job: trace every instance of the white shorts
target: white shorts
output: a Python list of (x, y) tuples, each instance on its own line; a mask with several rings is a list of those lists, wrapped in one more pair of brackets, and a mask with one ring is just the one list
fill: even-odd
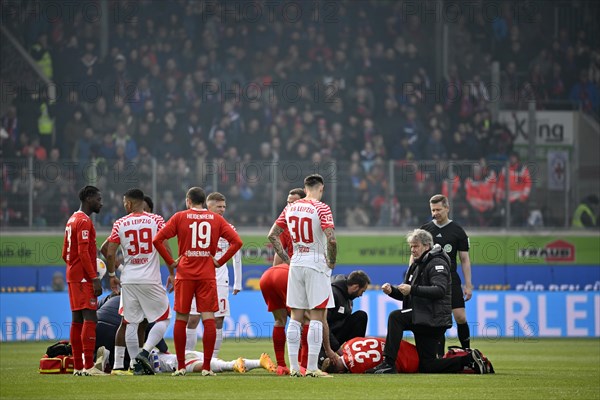
[[(229, 297), (229, 286), (222, 286), (218, 285), (217, 288), (218, 296), (218, 300), (219, 310), (214, 313), (215, 317), (223, 317), (230, 316)], [(190, 311), (190, 315), (199, 315), (196, 308), (196, 301), (195, 297), (193, 297)]]
[(326, 308), (334, 308), (334, 301), (331, 286), (330, 276), (324, 273), (308, 267), (303, 267), (291, 266), (289, 270), (286, 305), (291, 308), (302, 309), (313, 309), (328, 300)]
[(170, 305), (165, 288), (160, 284), (123, 284), (121, 290), (121, 304), (120, 308), (123, 310), (121, 314), (128, 323), (139, 323), (145, 318), (150, 322), (154, 322), (160, 319), (166, 315), (170, 318)]

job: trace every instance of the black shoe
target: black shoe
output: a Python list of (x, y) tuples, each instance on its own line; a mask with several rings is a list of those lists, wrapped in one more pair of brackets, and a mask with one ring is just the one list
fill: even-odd
[(473, 360), (472, 367), (478, 375), (479, 374), (486, 374), (488, 373), (488, 369), (485, 360), (484, 360), (482, 355), (479, 350), (475, 349), (473, 349), (470, 354)]
[(143, 352), (141, 352), (136, 356), (135, 357), (135, 361), (137, 361), (137, 364), (140, 364), (146, 375), (154, 375), (154, 368), (152, 364), (146, 355), (145, 356)]
[(396, 374), (395, 365), (390, 364), (386, 361), (385, 361), (375, 367), (365, 371), (365, 373), (372, 374)]

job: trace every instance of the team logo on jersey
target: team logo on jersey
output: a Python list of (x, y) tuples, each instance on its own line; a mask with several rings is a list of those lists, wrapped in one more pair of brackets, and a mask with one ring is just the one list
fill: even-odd
[(450, 253), (452, 250), (453, 249), (451, 244), (446, 244), (443, 249), (446, 253)]
[(89, 237), (89, 231), (87, 230), (83, 230), (81, 233), (82, 238), (83, 240), (87, 240)]

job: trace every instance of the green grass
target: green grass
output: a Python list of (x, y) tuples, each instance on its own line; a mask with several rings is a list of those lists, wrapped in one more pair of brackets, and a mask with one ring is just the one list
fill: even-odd
[[(496, 375), (441, 375), (423, 374), (382, 376), (362, 375), (337, 375), (332, 379), (294, 379), (272, 375), (262, 370), (255, 370), (243, 375), (232, 373), (222, 373), (213, 378), (205, 378), (195, 374), (176, 378), (166, 374), (154, 376), (104, 377), (74, 377), (70, 375), (42, 375), (37, 372), (40, 357), (50, 343), (0, 343), (0, 399), (7, 399), (181, 399), (191, 400), (204, 398), (211, 399), (359, 399), (485, 399), (600, 399), (600, 341), (596, 339), (535, 339), (521, 340), (507, 339), (491, 341), (478, 340), (472, 344), (481, 349), (492, 361), (496, 370)], [(271, 342), (266, 340), (237, 342), (225, 340), (220, 356), (225, 359), (233, 359), (241, 355), (248, 358), (257, 358), (265, 350), (273, 355)]]

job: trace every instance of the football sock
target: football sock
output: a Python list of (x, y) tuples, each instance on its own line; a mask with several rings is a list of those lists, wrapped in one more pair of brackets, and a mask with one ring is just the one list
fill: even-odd
[(470, 348), (470, 331), (469, 326), (466, 322), (465, 324), (457, 324), (457, 328), (458, 338), (463, 348)]
[(290, 364), (290, 368), (294, 370), (299, 371), (300, 369), (298, 360), (298, 356), (301, 338), (302, 326), (300, 322), (294, 320), (290, 320), (287, 331), (287, 339), (288, 353)]
[(125, 348), (124, 346), (115, 346), (114, 349), (115, 353), (114, 354), (114, 360), (113, 369), (124, 369)]
[(207, 319), (203, 321), (204, 333), (202, 338), (204, 357), (203, 370), (210, 370), (210, 362), (213, 355), (216, 338), (216, 324), (214, 319)]
[(196, 328), (192, 329), (186, 328), (186, 345), (185, 347), (187, 351), (194, 351), (197, 345), (197, 341), (198, 337), (197, 334), (197, 330)]
[(139, 347), (138, 332), (137, 334), (138, 327), (138, 323), (128, 323), (126, 327), (125, 336), (125, 341), (127, 349), (130, 359), (130, 366), (133, 367), (135, 357), (137, 356), (140, 350)]
[(214, 358), (213, 358), (210, 364), (210, 369), (214, 372), (233, 371), (233, 368), (235, 361), (226, 361)]
[(461, 366), (465, 367), (471, 365), (474, 361), (474, 359), (471, 352), (468, 355), (461, 357)]
[(246, 368), (246, 370), (250, 370), (255, 369), (260, 367), (260, 360), (256, 359), (244, 359)]
[(299, 355), (299, 360), (300, 366), (306, 368), (307, 366), (308, 361), (309, 347), (307, 338), (309, 329), (309, 325), (303, 325), (301, 340), (301, 345)]
[(82, 333), (83, 324), (76, 322), (72, 322), (70, 332), (70, 339), (74, 361), (74, 369), (78, 370), (82, 370), (84, 368), (83, 359)]
[(307, 370), (314, 370), (318, 369), (318, 358), (320, 350), (322, 345), (323, 337), (323, 325), (321, 321), (315, 320), (311, 320), (309, 326), (307, 338), (308, 344), (308, 357)]
[(186, 339), (186, 329), (187, 321), (178, 319), (176, 319), (173, 332), (175, 349), (178, 363), (177, 370), (185, 368), (185, 361)]
[(445, 337), (446, 336), (442, 335), (438, 343), (438, 348), (437, 350), (439, 358), (443, 358), (443, 357), (445, 353)]
[(216, 337), (213, 355), (213, 358), (218, 358), (218, 354), (223, 341), (223, 329), (216, 329)]
[(82, 345), (84, 357), (84, 366), (86, 369), (90, 369), (94, 367), (94, 353), (96, 341), (96, 327), (97, 323), (93, 321), (84, 321), (81, 335)]
[(278, 366), (286, 367), (285, 358), (285, 353), (286, 335), (284, 326), (274, 326), (273, 331), (273, 342), (275, 354)]
[(170, 323), (169, 319), (156, 322), (149, 332), (145, 343), (143, 349), (149, 353), (163, 338), (168, 327)]

